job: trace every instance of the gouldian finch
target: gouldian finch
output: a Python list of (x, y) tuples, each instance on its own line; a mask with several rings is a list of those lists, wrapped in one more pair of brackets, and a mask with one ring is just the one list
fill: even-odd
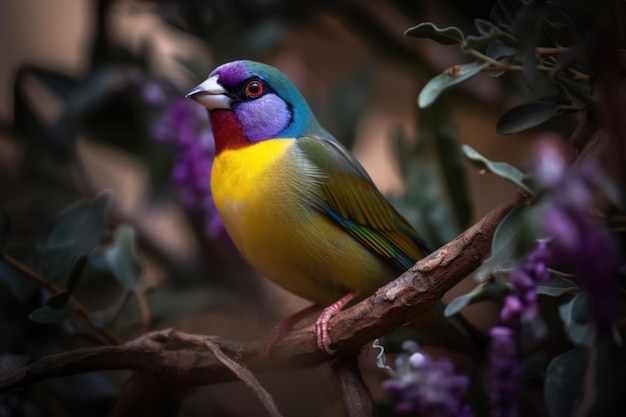
[[(211, 175), (211, 188), (214, 200), (227, 232), (243, 256), (265, 276), (287, 290), (324, 308), (316, 323), (317, 343), (320, 348), (332, 355), (328, 326), (330, 318), (351, 300), (364, 298), (409, 268), (427, 253), (426, 245), (415, 230), (385, 199), (356, 158), (319, 124), (304, 98), (285, 75), (274, 67), (251, 61), (234, 61), (217, 67), (207, 79), (186, 95), (207, 108), (215, 141), (216, 153)], [(308, 308), (282, 321), (268, 337), (263, 350), (267, 354), (280, 335), (312, 310)]]

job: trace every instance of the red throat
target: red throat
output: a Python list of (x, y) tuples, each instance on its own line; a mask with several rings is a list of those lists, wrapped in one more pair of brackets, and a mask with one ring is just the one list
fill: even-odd
[(237, 149), (251, 145), (245, 136), (241, 125), (236, 118), (232, 111), (228, 110), (214, 110), (209, 112), (210, 116), (211, 125), (215, 141), (216, 154), (220, 154), (223, 150), (232, 149)]

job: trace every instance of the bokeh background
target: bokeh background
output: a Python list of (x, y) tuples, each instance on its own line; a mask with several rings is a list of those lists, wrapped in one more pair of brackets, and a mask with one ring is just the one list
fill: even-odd
[[(254, 59), (276, 66), (290, 77), (311, 104), (322, 125), (353, 150), (383, 192), (395, 199), (409, 219), (419, 219), (405, 197), (419, 198), (420, 189), (409, 189), (400, 169), (396, 142), (400, 136), (410, 143), (420, 139), (417, 94), (428, 79), (452, 65), (469, 61), (457, 48), (402, 36), (405, 29), (425, 21), (471, 29), (473, 18), (489, 18), (492, 1), (372, 1), (195, 0), (171, 1), (105, 0), (0, 0), (0, 201), (11, 219), (7, 247), (15, 257), (31, 263), (29, 250), (44, 242), (60, 213), (71, 204), (111, 191), (104, 242), (112, 242), (115, 225), (128, 224), (133, 228), (142, 269), (140, 289), (120, 309), (109, 326), (125, 340), (149, 330), (173, 326), (189, 331), (242, 340), (260, 338), (280, 318), (307, 304), (254, 274), (219, 230), (207, 228), (207, 209), (189, 206), (171, 172), (180, 162), (181, 146), (159, 139), (157, 132), (172, 105), (219, 64), (234, 59)], [(492, 78), (483, 74), (443, 95), (445, 124), (459, 144), (468, 144), (491, 159), (524, 166), (533, 133), (502, 136), (494, 128), (503, 111), (531, 96), (514, 78)], [(127, 373), (75, 376), (47, 382), (3, 400), (22, 404), (24, 415), (106, 415)], [(285, 416), (341, 415), (338, 396), (328, 369), (283, 371), (261, 376)], [(29, 288), (22, 303), (12, 304), (6, 295), (0, 347), (13, 354), (39, 356), (93, 343), (70, 337), (72, 332), (58, 324), (24, 324), (24, 317), (43, 300)], [(198, 389), (186, 402), (180, 415), (259, 415), (261, 405), (240, 383)], [(513, 192), (513, 185), (464, 163), (464, 176), (458, 180), (467, 184), (472, 220), (478, 219)], [(94, 311), (110, 304), (117, 291), (95, 282), (97, 273), (88, 269), (77, 292)], [(371, 351), (362, 360), (369, 385), (378, 401), (385, 401)], [(466, 314), (481, 329), (493, 324), (493, 305), (468, 307)], [(475, 284), (470, 278), (445, 298), (466, 292)], [(560, 121), (550, 127), (567, 135), (570, 124)], [(426, 236), (434, 247), (446, 242), (442, 236)], [(459, 359), (461, 369), (472, 365)]]

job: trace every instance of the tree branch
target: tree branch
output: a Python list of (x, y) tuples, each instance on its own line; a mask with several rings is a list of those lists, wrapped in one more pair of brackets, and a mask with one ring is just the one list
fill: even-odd
[(512, 198), (503, 203), (454, 240), (420, 261), (400, 277), (381, 288), (372, 296), (351, 308), (340, 313), (331, 320), (330, 334), (338, 353), (332, 358), (317, 348), (314, 325), (293, 331), (277, 342), (272, 352), (272, 359), (268, 361), (260, 359), (258, 342), (244, 344), (225, 340), (212, 336), (192, 335), (173, 330), (157, 331), (140, 337), (123, 345), (80, 349), (43, 358), (15, 369), (0, 376), (0, 392), (28, 385), (49, 378), (99, 370), (128, 369), (176, 382), (179, 388), (206, 385), (235, 380), (236, 376), (207, 348), (207, 344), (219, 346), (219, 350), (254, 372), (262, 372), (278, 368), (299, 368), (318, 365), (330, 359), (355, 356), (363, 345), (405, 323), (436, 302), (449, 290), (478, 267), (490, 250), (493, 233), (504, 216), (517, 206), (526, 202), (528, 197), (519, 190)]
[(361, 373), (358, 364), (358, 357), (354, 356), (349, 358), (339, 358), (331, 361), (331, 366), (341, 388), (343, 402), (345, 410), (346, 417), (374, 417), (377, 415), (374, 402), (371, 396), (369, 389), (362, 379)]

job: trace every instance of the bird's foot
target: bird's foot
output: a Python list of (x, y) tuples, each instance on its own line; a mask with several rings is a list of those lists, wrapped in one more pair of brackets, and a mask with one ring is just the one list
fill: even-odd
[(330, 347), (332, 342), (328, 330), (329, 326), (328, 326), (330, 319), (346, 305), (351, 300), (355, 297), (355, 292), (350, 292), (339, 300), (331, 305), (325, 308), (317, 319), (315, 327), (316, 328), (317, 342), (318, 347), (330, 355), (334, 355), (337, 350)]

